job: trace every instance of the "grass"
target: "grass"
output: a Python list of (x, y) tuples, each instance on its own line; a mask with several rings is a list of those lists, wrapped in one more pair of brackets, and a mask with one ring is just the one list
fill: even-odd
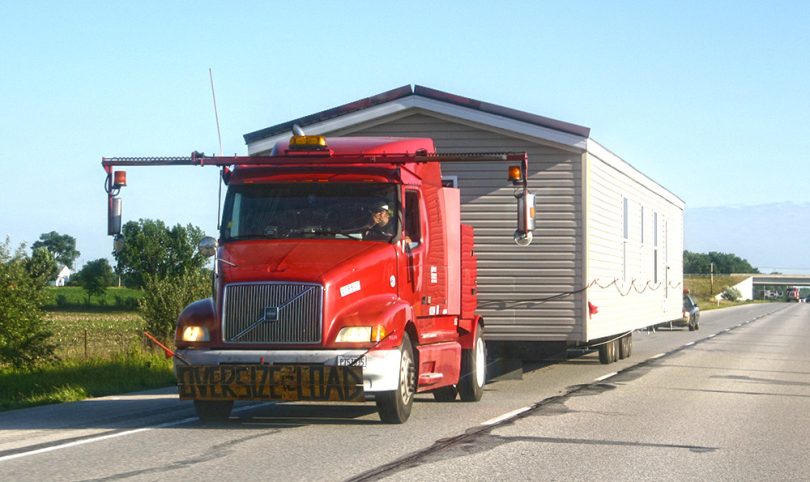
[(61, 402), (76, 401), (88, 398), (168, 386), (175, 382), (171, 362), (161, 353), (134, 352), (126, 355), (120, 355), (110, 358), (96, 358), (88, 360), (67, 360), (30, 370), (0, 369), (0, 411)]
[(145, 322), (137, 312), (97, 312), (54, 311), (46, 313), (46, 319), (54, 334), (52, 341), (57, 345), (56, 354), (59, 360), (33, 369), (16, 369), (0, 366), (0, 411), (47, 404), (81, 400), (87, 398), (168, 386), (175, 383), (171, 359), (166, 359), (162, 351), (152, 350), (144, 341), (143, 333)]
[(726, 307), (735, 306), (753, 302), (751, 301), (742, 301), (734, 302), (726, 300), (722, 300), (718, 303), (714, 297), (723, 292), (725, 287), (733, 286), (745, 280), (748, 277), (744, 275), (714, 275), (713, 282), (709, 275), (684, 275), (684, 285), (703, 311)]
[(107, 289), (104, 297), (88, 297), (86, 292), (83, 288), (74, 286), (64, 287), (47, 287), (48, 300), (43, 308), (49, 311), (97, 311), (101, 312), (118, 311), (132, 311), (137, 309), (139, 300), (143, 294), (142, 290), (120, 287), (111, 287)]

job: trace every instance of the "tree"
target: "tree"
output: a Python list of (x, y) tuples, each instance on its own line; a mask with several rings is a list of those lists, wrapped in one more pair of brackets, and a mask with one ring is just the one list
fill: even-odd
[(40, 239), (32, 244), (32, 249), (45, 248), (53, 254), (57, 262), (63, 264), (73, 270), (73, 264), (80, 255), (80, 253), (76, 248), (76, 239), (69, 235), (62, 235), (54, 231), (40, 235)]
[(80, 271), (75, 275), (87, 294), (87, 301), (89, 302), (91, 296), (105, 297), (107, 288), (115, 283), (115, 276), (111, 266), (106, 258), (102, 258), (86, 263)]
[(146, 322), (147, 330), (164, 342), (168, 342), (172, 339), (177, 318), (183, 309), (192, 302), (210, 296), (211, 271), (196, 268), (184, 273), (167, 275), (162, 277), (148, 274), (144, 275), (144, 295), (139, 301), (140, 311)]
[(169, 228), (160, 220), (141, 219), (137, 222), (131, 221), (123, 225), (124, 247), (120, 252), (114, 254), (117, 262), (116, 272), (124, 277), (125, 284), (131, 287), (142, 288), (145, 284), (145, 274), (162, 279), (181, 276), (204, 267), (207, 259), (198, 253), (197, 246), (204, 234), (200, 228), (192, 225), (183, 226), (179, 225)]
[(710, 252), (707, 254), (684, 251), (683, 257), (684, 273), (693, 274), (708, 274), (712, 273), (719, 274), (744, 273), (751, 273), (755, 274), (760, 273), (758, 269), (753, 267), (748, 261), (730, 253)]
[(13, 255), (10, 251), (9, 239), (0, 245), (0, 364), (9, 364), (17, 368), (31, 367), (39, 362), (52, 359), (55, 347), (51, 341), (52, 333), (47, 328), (41, 308), (45, 301), (45, 289), (48, 279), (47, 275), (48, 264), (54, 261), (47, 250), (35, 250), (31, 257), (26, 256), (24, 244), (20, 246)]

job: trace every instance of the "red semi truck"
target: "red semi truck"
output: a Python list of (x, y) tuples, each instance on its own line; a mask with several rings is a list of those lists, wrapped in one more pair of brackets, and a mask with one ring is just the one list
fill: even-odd
[(514, 241), (524, 245), (531, 241), (534, 218), (534, 196), (526, 189), (527, 154), (435, 154), (430, 138), (327, 138), (297, 134), (264, 157), (214, 157), (195, 153), (189, 158), (104, 158), (102, 164), (107, 173), (108, 231), (121, 244), (121, 187), (126, 185), (125, 171), (113, 171), (114, 166), (163, 165), (219, 165), (224, 182), (228, 185), (218, 239), (206, 238), (200, 243), (200, 251), (215, 257), (213, 297), (190, 304), (179, 316), (176, 329), (174, 362), (180, 397), (194, 401), (197, 414), (204, 421), (226, 420), (236, 400), (263, 400), (360, 402), (374, 399), (381, 421), (401, 424), (409, 418), (415, 393), (431, 391), (438, 401), (479, 401), (486, 379), (486, 349), (483, 337), (484, 321), (476, 312), (476, 262), (472, 227), (460, 223), (460, 190), (443, 185), (440, 163), (458, 161), (504, 162), (516, 191), (518, 215)]

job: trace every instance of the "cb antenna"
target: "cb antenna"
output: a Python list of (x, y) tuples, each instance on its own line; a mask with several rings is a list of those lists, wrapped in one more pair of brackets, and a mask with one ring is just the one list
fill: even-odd
[(209, 76), (212, 94), (213, 104), (216, 123), (217, 132), (219, 148), (219, 152), (220, 156), (224, 156), (223, 152), (221, 136), (220, 127), (218, 116), (217, 106), (214, 85), (212, 71), (209, 67)]
[[(224, 155), (223, 151), (220, 128), (214, 85), (212, 71), (212, 70), (209, 66), (209, 76), (212, 94), (213, 104), (216, 123), (220, 157)], [(218, 180), (218, 189), (217, 224), (217, 230), (221, 229), (222, 184), (222, 172), (224, 172), (224, 167), (223, 167)], [(215, 271), (217, 264), (215, 260)]]

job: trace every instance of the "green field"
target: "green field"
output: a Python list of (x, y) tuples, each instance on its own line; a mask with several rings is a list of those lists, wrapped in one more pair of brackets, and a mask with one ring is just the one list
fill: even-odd
[(44, 308), (49, 311), (63, 311), (67, 310), (78, 311), (99, 311), (106, 312), (115, 310), (120, 311), (132, 311), (138, 309), (138, 301), (142, 295), (142, 291), (136, 289), (112, 287), (107, 289), (104, 297), (89, 297), (84, 289), (80, 287), (67, 286), (65, 287), (50, 287), (46, 288), (48, 298)]

